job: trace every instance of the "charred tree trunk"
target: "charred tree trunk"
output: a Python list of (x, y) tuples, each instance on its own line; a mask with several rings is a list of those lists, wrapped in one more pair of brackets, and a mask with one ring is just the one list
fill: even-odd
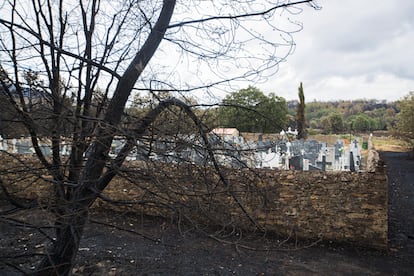
[(64, 206), (59, 213), (56, 223), (56, 240), (48, 254), (39, 265), (37, 275), (70, 275), (87, 219), (89, 208), (106, 185), (99, 185), (107, 159), (107, 154), (109, 150), (118, 125), (121, 120), (122, 113), (133, 87), (157, 49), (163, 38), (167, 29), (173, 13), (176, 0), (164, 0), (162, 9), (159, 15), (158, 19), (146, 41), (129, 66), (119, 81), (113, 97), (110, 102), (105, 116), (96, 132), (96, 139), (92, 146), (92, 152), (79, 176), (78, 184), (67, 199), (61, 198), (59, 204)]
[(83, 210), (77, 210), (69, 211), (62, 217), (57, 219), (55, 226), (56, 226), (56, 239), (50, 251), (51, 253), (46, 256), (42, 261), (37, 272), (37, 275), (70, 275), (71, 273), (72, 267), (76, 257), (83, 231), (88, 215), (88, 209), (84, 208)]

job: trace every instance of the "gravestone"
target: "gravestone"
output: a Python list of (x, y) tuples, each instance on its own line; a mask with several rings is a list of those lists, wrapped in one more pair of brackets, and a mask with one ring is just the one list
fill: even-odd
[(15, 153), (22, 154), (30, 154), (32, 153), (31, 148), (31, 146), (29, 142), (24, 140), (21, 140), (16, 142), (17, 152)]

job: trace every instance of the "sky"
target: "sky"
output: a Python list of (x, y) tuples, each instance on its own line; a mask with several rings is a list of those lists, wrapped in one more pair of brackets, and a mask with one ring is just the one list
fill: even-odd
[(316, 11), (306, 6), (301, 14), (294, 19), (303, 22), (303, 30), (295, 34), (296, 50), (287, 60), (280, 65), (278, 73), (264, 83), (256, 85), (265, 93), (273, 92), (289, 100), (296, 99), (299, 83), (303, 82), (306, 101), (352, 100), (357, 99), (374, 99), (392, 101), (400, 99), (414, 89), (414, 0), (346, 0), (317, 0), (322, 9)]
[[(414, 0), (314, 0), (323, 8), (316, 10), (307, 5), (301, 5), (303, 12), (298, 15), (291, 15), (293, 20), (303, 23), (303, 30), (292, 35), (296, 44), (295, 52), (279, 65), (278, 72), (263, 82), (255, 83), (247, 82), (234, 86), (235, 89), (246, 88), (250, 83), (267, 94), (272, 92), (289, 100), (297, 99), (298, 87), (301, 81), (303, 84), (306, 101), (350, 100), (355, 99), (372, 99), (392, 101), (400, 99), (414, 89), (414, 26)], [(184, 88), (187, 81), (194, 83), (206, 83), (218, 75), (226, 75), (237, 71), (238, 65), (243, 65), (237, 58), (225, 61), (217, 61), (224, 71), (215, 71), (211, 62), (204, 67), (198, 67), (198, 62), (204, 59), (196, 59), (184, 61), (179, 57), (172, 58), (175, 54), (170, 50), (172, 44), (164, 41), (161, 46), (166, 51), (158, 51), (153, 59), (160, 62), (154, 67), (165, 73), (165, 80), (178, 84), (178, 88)], [(217, 43), (213, 43), (214, 39), (204, 38), (216, 46), (221, 43), (227, 44), (233, 38), (218, 34)], [(211, 5), (212, 1), (197, 2), (196, 8), (202, 13), (194, 17), (189, 16), (190, 20), (213, 12), (199, 7), (200, 3)], [(260, 33), (267, 34), (264, 25), (255, 20), (253, 27)], [(240, 54), (258, 53), (258, 46), (254, 45)], [(186, 37), (195, 44), (204, 34), (201, 30), (197, 30), (198, 37), (192, 38)], [(219, 99), (234, 91), (224, 90), (217, 93)], [(260, 6), (261, 1), (251, 1), (251, 6)], [(223, 5), (223, 9), (235, 7), (235, 1), (230, 5)], [(164, 65), (172, 60), (169, 70), (164, 70)], [(151, 78), (153, 73), (149, 67), (146, 71)], [(291, 16), (284, 12), (281, 16)], [(204, 47), (205, 40), (199, 43)], [(212, 72), (216, 74), (211, 78)]]

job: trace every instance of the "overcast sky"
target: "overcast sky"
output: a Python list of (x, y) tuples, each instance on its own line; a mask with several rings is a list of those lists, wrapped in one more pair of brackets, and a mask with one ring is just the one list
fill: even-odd
[[(303, 31), (294, 34), (294, 39), (296, 43), (296, 50), (293, 55), (288, 56), (287, 60), (280, 65), (279, 72), (263, 83), (253, 84), (266, 93), (272, 92), (289, 100), (297, 99), (297, 90), (300, 82), (303, 82), (306, 101), (321, 100), (319, 101), (349, 99), (373, 99), (393, 101), (400, 99), (414, 89), (414, 0), (315, 0), (323, 9), (315, 10), (307, 5), (302, 5), (304, 12), (292, 18), (303, 23)], [(199, 68), (189, 61), (187, 66), (182, 66), (184, 72), (181, 79), (194, 81), (194, 77), (187, 77), (185, 72), (195, 67), (193, 74), (204, 81), (209, 78), (211, 70), (206, 72), (207, 76), (200, 74)], [(160, 56), (161, 64), (165, 64), (165, 60), (169, 60), (174, 54), (169, 49)], [(164, 70), (170, 81), (169, 73), (177, 70), (174, 62), (171, 70)], [(164, 46), (171, 48), (171, 44), (164, 42)], [(244, 88), (251, 83), (244, 84), (238, 88)], [(290, 15), (284, 12), (283, 16)], [(260, 28), (258, 31), (266, 32)], [(235, 69), (232, 66), (230, 72)], [(147, 71), (151, 72), (150, 67)]]
[(306, 101), (321, 100), (360, 99), (375, 99), (392, 101), (400, 99), (410, 91), (414, 91), (414, 0), (346, 0), (318, 0), (323, 9), (317, 11), (307, 8), (296, 18), (303, 23), (304, 30), (294, 36), (297, 45), (295, 53), (288, 57), (287, 61), (280, 65), (279, 72), (267, 82), (258, 86), (264, 93), (273, 92), (288, 99), (297, 99), (297, 88), (302, 80), (304, 88)]

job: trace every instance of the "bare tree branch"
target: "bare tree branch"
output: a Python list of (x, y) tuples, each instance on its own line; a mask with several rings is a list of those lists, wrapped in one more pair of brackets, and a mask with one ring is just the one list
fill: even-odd
[[(286, 8), (290, 6), (296, 6), (300, 4), (309, 3), (311, 3), (315, 1), (313, 0), (302, 0), (304, 1), (300, 1), (285, 3), (280, 5), (276, 5), (266, 10), (258, 12), (252, 13), (247, 13), (234, 15), (218, 16), (214, 16), (205, 18), (186, 21), (181, 22), (173, 24), (167, 27), (170, 29), (175, 28), (182, 27), (186, 25), (190, 25), (200, 23), (216, 20), (231, 20), (243, 18), (255, 17), (259, 16), (263, 16), (281, 8)], [(315, 9), (318, 6), (314, 5)]]

